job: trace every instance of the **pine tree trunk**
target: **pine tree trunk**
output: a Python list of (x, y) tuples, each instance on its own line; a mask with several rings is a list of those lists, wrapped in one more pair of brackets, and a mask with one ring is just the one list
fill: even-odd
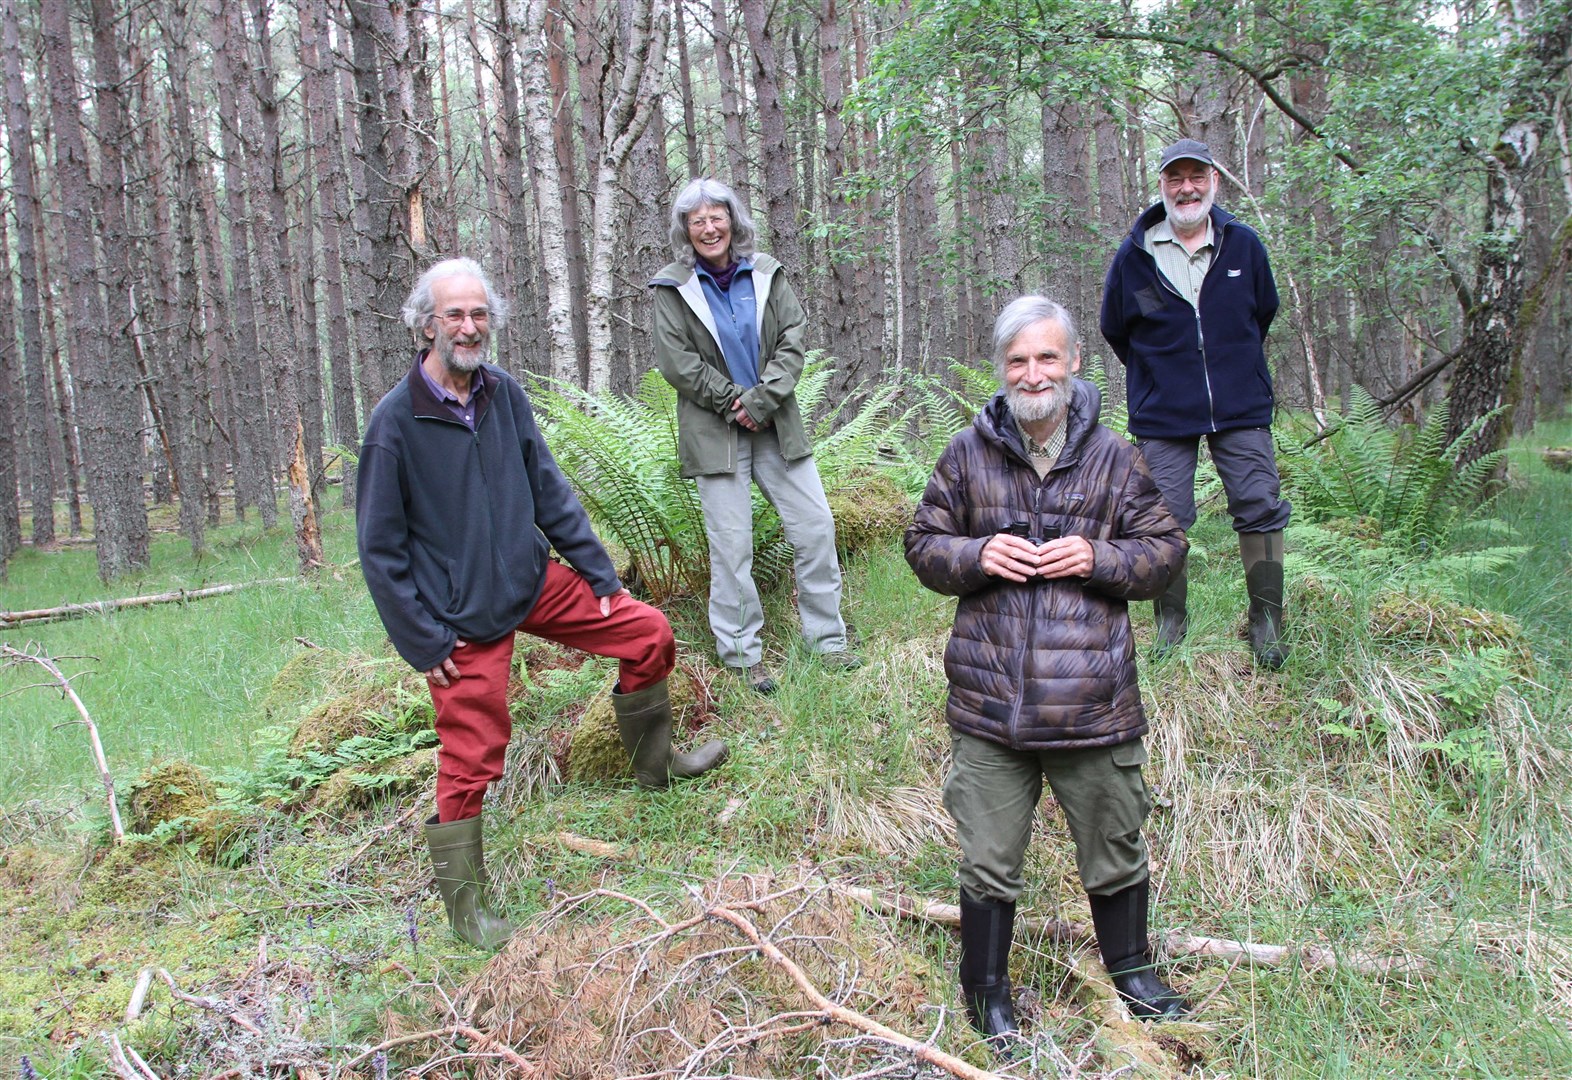
[(0, 0), (3, 23), (3, 58), (6, 89), (5, 109), (11, 182), (17, 226), (17, 267), (20, 290), (18, 311), (21, 325), (22, 376), (25, 387), (26, 446), (30, 462), (31, 540), (36, 546), (48, 545), (55, 541), (54, 512), (56, 441), (49, 397), (49, 373), (40, 313), (42, 309), (37, 238), (41, 213), (36, 190), (31, 109), (22, 76), (22, 49), (15, 0)]
[(553, 143), (550, 76), (548, 68), (545, 0), (526, 0), (521, 51), (523, 103), (526, 136), (531, 143), (531, 160), (543, 258), (542, 270), (547, 284), (546, 324), (552, 377), (569, 384), (579, 385), (577, 353), (572, 328), (572, 299), (570, 293), (567, 243), (562, 215), (561, 185)]
[(94, 527), (99, 575), (104, 581), (148, 564), (148, 533), (141, 478), (140, 408), (137, 404), (129, 337), (130, 307), (124, 274), (128, 266), (122, 196), (123, 172), (119, 154), (125, 130), (111, 12), (101, 0), (93, 6), (98, 116), (103, 201), (100, 234), (105, 254), (102, 280), (107, 281), (108, 302), (100, 291), (100, 265), (92, 236), (93, 198), (75, 78), (75, 60), (66, 5), (45, 5), (42, 23), (56, 155), (56, 170), (63, 207), (75, 385), (80, 396), (78, 416), (87, 464), (88, 494), (94, 510)]
[(766, 214), (769, 224), (771, 253), (780, 260), (787, 273), (801, 276), (806, 273), (802, 252), (800, 216), (785, 116), (781, 101), (781, 72), (776, 52), (774, 28), (770, 24), (765, 0), (740, 0), (752, 61), (752, 76), (759, 116), (761, 157), (763, 162)]
[[(309, 124), (320, 211), (317, 221), (322, 241), (324, 295), (326, 299), (333, 444), (357, 452), (360, 439), (355, 403), (354, 361), (344, 286), (344, 262), (341, 227), (348, 215), (341, 144), (336, 113), (332, 61), (327, 42), (328, 19), (325, 0), (306, 0), (300, 11), (300, 56), (304, 115)], [(341, 499), (347, 509), (355, 506), (356, 465), (349, 457), (343, 459)]]
[(731, 28), (726, 0), (710, 0), (717, 75), (729, 174), (728, 183), (737, 193), (743, 205), (752, 208), (752, 200), (746, 123), (744, 119), (739, 91), (740, 83), (733, 57), (734, 35)]

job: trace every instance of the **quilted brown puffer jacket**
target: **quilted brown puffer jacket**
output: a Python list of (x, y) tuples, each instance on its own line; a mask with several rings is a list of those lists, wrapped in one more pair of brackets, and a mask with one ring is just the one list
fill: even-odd
[[(961, 598), (944, 660), (950, 686), (946, 717), (955, 730), (1022, 750), (1065, 749), (1119, 744), (1141, 736), (1149, 729), (1139, 692), (1127, 602), (1159, 596), (1182, 563), (1188, 546), (1182, 530), (1167, 510), (1137, 448), (1097, 423), (1102, 395), (1093, 384), (1077, 379), (1069, 411), (1066, 445), (1054, 467), (1041, 482), (1029, 462), (1002, 393), (995, 396), (971, 427), (958, 434), (941, 456), (905, 537), (907, 560), (925, 587)], [(986, 541), (1019, 520), (1029, 523), (1033, 537), (1050, 527), (1088, 538), (1094, 550), (1094, 569), (1089, 579), (1045, 579), (1019, 584), (983, 573), (979, 560)]]

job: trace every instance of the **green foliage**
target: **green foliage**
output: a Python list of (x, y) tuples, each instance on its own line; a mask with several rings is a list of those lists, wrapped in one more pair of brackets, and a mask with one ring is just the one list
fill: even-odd
[[(273, 805), (290, 806), (304, 801), (315, 789), (341, 770), (374, 766), (406, 756), (418, 750), (436, 745), (437, 737), (429, 718), (429, 703), (413, 693), (398, 688), (395, 709), (364, 714), (373, 727), (373, 734), (352, 736), (328, 750), (310, 749), (292, 754), (286, 745), (294, 730), (289, 724), (265, 728), (258, 736), (268, 745), (258, 756), (254, 764), (222, 770), (214, 777), (218, 804), (237, 810)], [(405, 779), (398, 773), (362, 771), (350, 779), (354, 786), (365, 789), (388, 787)]]
[(1295, 445), (1283, 428), (1276, 429), (1279, 468), (1300, 520), (1322, 523), (1342, 518), (1356, 522), (1356, 535), (1412, 558), (1427, 559), (1448, 551), (1460, 526), (1481, 514), (1486, 486), (1502, 457), (1498, 452), (1460, 466), (1460, 457), (1489, 416), (1475, 423), (1449, 443), (1444, 439), (1450, 413), (1445, 402), (1434, 408), (1422, 427), (1391, 428), (1382, 417), (1380, 407), (1366, 391), (1355, 385), (1347, 412), (1332, 434), (1307, 446)]
[[(646, 373), (634, 398), (592, 393), (549, 380), (537, 379), (530, 392), (548, 415), (542, 427), (557, 459), (599, 530), (614, 537), (629, 555), (636, 580), (657, 604), (677, 595), (704, 595), (708, 580), (708, 544), (695, 483), (681, 476), (677, 450), (677, 392), (656, 372)], [(898, 387), (883, 386), (861, 400), (843, 399), (832, 404), (825, 399), (835, 368), (821, 353), (812, 352), (796, 388), (797, 402), (814, 439), (814, 459), (827, 492), (853, 479), (858, 471), (880, 467), (886, 448), (899, 443), (896, 432), (905, 417), (894, 412)], [(762, 578), (778, 574), (788, 568), (792, 557), (775, 510), (757, 489), (753, 490), (755, 567)]]

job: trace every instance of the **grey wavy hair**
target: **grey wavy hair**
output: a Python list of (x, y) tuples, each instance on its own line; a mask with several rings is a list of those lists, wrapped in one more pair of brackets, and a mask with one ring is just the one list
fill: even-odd
[(672, 206), (670, 232), (670, 240), (675, 258), (685, 266), (694, 267), (697, 256), (688, 235), (687, 216), (699, 207), (712, 205), (724, 208), (729, 215), (732, 229), (731, 250), (732, 256), (738, 259), (754, 255), (757, 232), (752, 220), (736, 193), (727, 185), (712, 178), (705, 177), (692, 179), (678, 194)]
[(509, 311), (508, 302), (494, 287), (486, 273), (475, 260), (463, 256), (439, 261), (431, 266), (418, 278), (401, 310), (402, 320), (417, 333), (424, 330), (434, 316), (433, 284), (438, 281), (453, 277), (468, 276), (478, 279), (484, 288), (489, 316), (489, 330), (500, 330), (506, 323)]
[(1024, 295), (1010, 302), (997, 317), (993, 331), (991, 356), (996, 374), (1002, 384), (1005, 358), (1009, 348), (1016, 338), (1029, 327), (1046, 320), (1056, 321), (1063, 329), (1068, 343), (1073, 351), (1077, 341), (1073, 318), (1064, 306), (1041, 295)]

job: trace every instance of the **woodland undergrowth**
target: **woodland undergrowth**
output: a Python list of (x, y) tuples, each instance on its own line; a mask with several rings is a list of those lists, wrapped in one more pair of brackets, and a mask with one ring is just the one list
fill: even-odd
[[(1572, 1064), (1572, 753), (1566, 604), (1572, 527), (1572, 477), (1545, 469), (1536, 447), (1568, 440), (1565, 422), (1513, 445), (1502, 489), (1450, 482), (1426, 462), (1448, 451), (1420, 431), (1334, 435), (1285, 465), (1298, 522), (1288, 536), (1289, 662), (1280, 674), (1256, 672), (1242, 636), (1244, 601), (1232, 535), (1211, 481), (1192, 540), (1191, 635), (1179, 650), (1152, 659), (1148, 605), (1134, 608), (1150, 721), (1154, 919), (1165, 975), (1199, 1006), (1195, 1021), (1150, 1029), (1121, 1016), (1099, 971), (1062, 817), (1047, 798), (1029, 854), (1013, 976), (1026, 1035), (1011, 1063), (995, 1060), (965, 1024), (954, 981), (957, 941), (939, 906), (955, 903), (953, 830), (938, 797), (948, 755), (941, 657), (954, 602), (922, 591), (905, 567), (887, 508), (846, 553), (848, 611), (866, 668), (829, 674), (795, 643), (788, 575), (768, 590), (769, 655), (783, 682), (774, 698), (756, 698), (709, 659), (702, 604), (685, 572), (664, 572), (687, 687), (679, 738), (721, 734), (733, 750), (723, 770), (663, 793), (641, 792), (622, 776), (586, 775), (580, 740), (613, 667), (579, 652), (521, 640), (510, 696), (516, 725), (506, 778), (487, 799), (486, 836), (494, 889), (521, 932), (495, 957), (474, 953), (449, 936), (419, 832), (433, 799), (430, 711), (416, 680), (387, 650), (349, 560), (317, 582), (206, 600), (182, 613), (230, 643), (223, 656), (139, 636), (140, 662), (77, 660), (79, 691), (101, 725), (132, 836), (109, 845), (101, 789), (86, 768), (6, 783), (0, 810), (0, 1075), (167, 1076), (946, 1076), (945, 1059), (1011, 1076), (1567, 1075)], [(841, 477), (868, 502), (909, 499), (923, 443), (896, 440), (944, 410), (957, 427), (978, 400), (954, 382), (906, 388), (857, 414), (868, 419)], [(222, 665), (266, 670), (234, 708), (175, 710), (184, 735), (138, 738), (140, 697), (94, 695), (105, 683), (202, 681)], [(145, 611), (39, 627), (35, 645), (56, 655), (92, 656), (96, 639), (175, 625), (172, 614)], [(1361, 484), (1384, 468), (1389, 504), (1344, 506), (1335, 477)], [(7, 703), (70, 719), (8, 669)], [(1286, 945), (1283, 954), (1200, 954), (1184, 941)], [(47, 574), (81, 552), (59, 551), (15, 568)], [(70, 726), (47, 734), (53, 744), (80, 738)], [(650, 389), (631, 409), (664, 408)], [(891, 1031), (932, 1049), (915, 1055)]]

